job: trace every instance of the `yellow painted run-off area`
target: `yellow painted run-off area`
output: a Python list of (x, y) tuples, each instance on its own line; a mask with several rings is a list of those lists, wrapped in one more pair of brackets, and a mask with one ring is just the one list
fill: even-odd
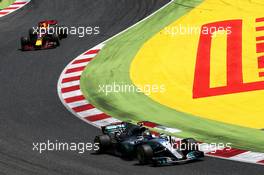
[(264, 128), (264, 73), (264, 44), (264, 13), (263, 8), (264, 4), (263, 0), (206, 0), (190, 12), (162, 30), (145, 43), (135, 57), (131, 65), (130, 75), (134, 84), (141, 86), (145, 84), (152, 85), (164, 85), (166, 89), (165, 92), (155, 93), (150, 94), (150, 98), (162, 104), (179, 111), (214, 120), (237, 125), (254, 128)]

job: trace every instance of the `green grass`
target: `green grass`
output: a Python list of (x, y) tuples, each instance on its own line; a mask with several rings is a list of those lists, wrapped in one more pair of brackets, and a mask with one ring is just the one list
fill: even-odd
[(123, 120), (130, 120), (134, 122), (138, 121), (147, 120), (171, 127), (182, 129), (183, 132), (177, 134), (178, 137), (193, 137), (201, 141), (211, 143), (217, 142), (226, 143), (232, 143), (233, 147), (255, 151), (264, 152), (264, 135), (263, 131), (227, 124), (206, 119), (180, 112), (162, 105), (152, 100), (142, 93), (113, 93), (106, 95), (99, 91), (99, 85), (103, 85), (112, 84), (113, 82), (129, 84), (133, 84), (130, 79), (129, 74), (130, 64), (135, 55), (144, 43), (163, 28), (190, 11), (194, 7), (203, 1), (201, 0), (175, 0), (173, 3), (147, 20), (137, 25), (131, 29), (107, 42), (107, 44), (93, 61), (89, 65), (83, 73), (81, 79), (81, 88), (86, 98), (99, 109), (116, 118)]
[(6, 7), (7, 7), (15, 1), (16, 0), (0, 0), (0, 10), (5, 8)]

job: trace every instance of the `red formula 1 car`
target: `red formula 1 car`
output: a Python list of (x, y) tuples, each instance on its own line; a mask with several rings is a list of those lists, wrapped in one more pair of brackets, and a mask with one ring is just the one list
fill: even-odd
[(67, 37), (67, 29), (66, 27), (58, 26), (58, 22), (55, 20), (46, 20), (38, 23), (38, 27), (36, 28), (31, 28), (29, 31), (29, 37), (21, 37), (21, 50), (23, 51), (27, 51), (38, 50), (55, 48), (59, 46), (60, 44), (60, 40)]

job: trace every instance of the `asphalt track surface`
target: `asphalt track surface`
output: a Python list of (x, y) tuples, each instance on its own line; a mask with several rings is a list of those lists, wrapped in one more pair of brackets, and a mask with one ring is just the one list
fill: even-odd
[[(107, 175), (126, 174), (145, 174), (154, 175), (158, 174), (167, 175), (175, 174), (192, 175), (204, 175), (208, 174), (219, 175), (227, 174), (238, 175), (259, 175), (264, 174), (263, 166), (254, 165), (211, 158), (207, 158), (203, 161), (184, 165), (154, 168), (154, 167), (136, 165), (136, 161), (126, 161), (110, 155), (95, 155), (88, 152), (81, 154), (69, 151), (39, 153), (32, 150), (32, 143), (58, 140), (64, 142), (92, 142), (94, 135), (99, 134), (99, 130), (85, 123), (72, 115), (61, 103), (57, 95), (56, 86), (59, 75), (68, 62), (84, 51), (107, 39), (143, 18), (163, 5), (168, 1), (161, 0), (73, 0), (32, 0), (32, 2), (22, 9), (6, 17), (0, 19), (0, 107), (0, 174), (14, 175), (47, 174), (51, 175), (64, 174), (78, 175), (89, 174)], [(27, 30), (42, 19), (57, 19), (63, 24), (70, 26), (101, 26), (101, 35), (80, 38), (72, 36), (62, 42), (61, 47), (53, 50), (30, 52), (20, 52), (19, 47), (19, 37), (27, 34)]]

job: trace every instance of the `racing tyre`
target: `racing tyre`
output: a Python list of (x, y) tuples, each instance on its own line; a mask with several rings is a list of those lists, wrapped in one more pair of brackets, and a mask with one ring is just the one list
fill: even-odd
[(97, 144), (98, 144), (99, 149), (95, 152), (99, 153), (103, 153), (107, 151), (106, 150), (111, 146), (111, 138), (107, 135), (102, 135), (100, 136), (96, 136), (94, 140), (94, 143)]
[(204, 152), (200, 151), (195, 151), (192, 153), (196, 156), (195, 157), (199, 158), (203, 158), (204, 156)]
[(198, 145), (198, 143), (195, 139), (191, 138), (188, 138), (184, 139), (180, 142), (182, 143), (181, 148), (184, 149), (188, 150), (189, 151), (197, 151), (199, 150)]
[(51, 40), (56, 43), (56, 46), (60, 46), (59, 36), (57, 34), (53, 34), (51, 37)]
[(137, 149), (137, 158), (140, 164), (143, 165), (147, 164), (151, 162), (153, 157), (153, 151), (150, 145), (146, 145), (147, 144), (143, 145), (140, 145)]
[(59, 38), (62, 39), (67, 38), (68, 34), (67, 36), (67, 30), (65, 31), (63, 26), (60, 26), (58, 27), (59, 31)]
[(26, 37), (21, 37), (21, 50), (24, 51), (26, 46), (30, 43), (30, 40)]
[(29, 30), (29, 39), (32, 43), (36, 43), (35, 42), (37, 39), (37, 32), (36, 34), (33, 28), (32, 28), (30, 29)]

